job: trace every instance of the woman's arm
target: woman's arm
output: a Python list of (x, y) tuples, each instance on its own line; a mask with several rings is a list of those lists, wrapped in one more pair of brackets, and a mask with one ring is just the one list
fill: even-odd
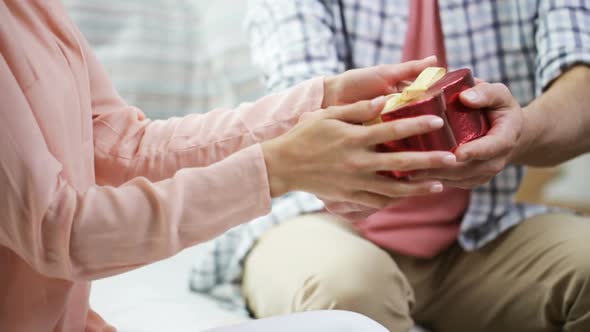
[(209, 239), (235, 225), (266, 213), (271, 205), (266, 167), (260, 145), (254, 145), (208, 167), (187, 169), (177, 172), (173, 178), (158, 182), (151, 182), (145, 178), (139, 177), (116, 188), (105, 186), (92, 186), (83, 193), (72, 187), (62, 175), (62, 165), (51, 153), (23, 92), (4, 59), (0, 57), (0, 104), (6, 105), (0, 109), (0, 208), (3, 217), (0, 226), (0, 244), (12, 250), (43, 275), (65, 279), (93, 279), (116, 273), (169, 256), (187, 246)]
[(153, 121), (145, 118), (141, 111), (127, 104), (116, 92), (102, 66), (96, 59), (83, 37), (78, 36), (83, 46), (89, 74), (92, 99), (96, 178), (98, 184), (119, 185), (138, 176), (143, 176), (153, 181), (169, 178), (181, 168), (208, 166), (244, 148), (280, 135), (296, 124), (303, 113), (315, 111), (322, 107), (324, 79), (318, 78), (300, 84), (286, 91), (265, 97), (253, 103), (246, 103), (233, 110), (221, 109), (204, 114), (194, 114), (181, 118)]
[[(0, 57), (0, 123), (0, 209), (2, 216), (0, 227), (0, 244), (12, 250), (41, 274), (60, 279), (95, 279), (122, 272), (169, 256), (188, 246), (207, 240), (236, 225), (268, 212), (271, 192), (291, 190), (307, 190), (318, 194), (381, 206), (396, 196), (425, 193), (431, 190), (432, 182), (417, 184), (394, 183), (375, 174), (376, 170), (415, 167), (422, 168), (440, 165), (444, 159), (444, 153), (400, 154), (375, 153), (371, 148), (374, 144), (430, 131), (443, 125), (440, 118), (425, 117), (366, 127), (346, 123), (360, 123), (375, 117), (383, 106), (383, 100), (360, 102), (350, 106), (335, 107), (319, 112), (314, 112), (287, 134), (264, 143), (267, 149), (251, 142), (219, 140), (215, 151), (229, 154), (224, 160), (220, 155), (204, 156), (206, 166), (181, 169), (175, 172), (175, 167), (168, 165), (151, 178), (157, 179), (169, 171), (173, 176), (157, 182), (138, 176), (118, 186), (91, 186), (83, 191), (75, 189), (63, 174), (63, 166), (51, 152), (23, 91), (4, 58)], [(111, 128), (98, 128), (115, 137), (112, 144), (97, 147), (124, 160), (120, 151), (127, 153), (143, 148), (159, 149), (157, 138), (167, 140), (163, 133), (176, 133), (163, 122), (161, 128), (143, 121), (137, 111), (125, 106), (110, 108), (108, 100), (118, 98), (100, 94), (92, 101), (97, 110), (95, 121)], [(239, 127), (235, 132), (249, 133), (253, 142), (267, 138), (277, 131), (272, 122), (269, 128), (250, 127), (248, 117), (264, 112), (254, 108), (240, 117), (227, 117), (240, 120), (233, 123), (216, 123), (223, 132), (225, 125)], [(125, 177), (109, 175), (119, 172), (130, 172), (125, 164), (114, 162), (109, 166), (105, 161), (113, 158), (98, 155), (97, 165), (108, 180), (122, 181)], [(273, 100), (287, 109), (296, 98), (287, 93)], [(151, 163), (159, 166), (157, 157), (143, 162), (139, 156), (135, 167), (145, 167), (147, 173)], [(192, 136), (181, 137), (181, 142), (199, 138), (199, 131)], [(92, 75), (92, 86), (108, 86), (98, 81)], [(163, 144), (162, 157), (168, 153)], [(276, 183), (274, 191), (269, 182)], [(210, 116), (224, 116), (219, 112)]]

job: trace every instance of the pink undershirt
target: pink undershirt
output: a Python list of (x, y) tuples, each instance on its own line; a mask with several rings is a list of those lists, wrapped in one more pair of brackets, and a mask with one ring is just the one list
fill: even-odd
[[(388, 250), (416, 257), (428, 258), (433, 257), (446, 249), (455, 242), (459, 232), (460, 222), (463, 215), (469, 204), (470, 191), (455, 188), (446, 188), (442, 193), (404, 199), (392, 207), (379, 211), (364, 221), (356, 224), (357, 230), (367, 239)], [(402, 56), (402, 61), (420, 59), (433, 54), (438, 56), (440, 66), (447, 66), (442, 29), (436, 0), (424, 0), (422, 1), (409, 1), (410, 8), (407, 33)]]

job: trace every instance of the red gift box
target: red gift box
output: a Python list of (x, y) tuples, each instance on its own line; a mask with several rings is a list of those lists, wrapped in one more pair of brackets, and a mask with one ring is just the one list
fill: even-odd
[[(381, 114), (378, 122), (385, 122), (425, 115), (436, 115), (442, 118), (445, 124), (441, 129), (425, 134), (396, 141), (384, 143), (377, 146), (377, 151), (384, 152), (419, 151), (432, 151), (436, 150), (453, 151), (460, 145), (485, 135), (490, 127), (487, 117), (483, 111), (469, 108), (463, 105), (459, 99), (459, 93), (475, 85), (470, 69), (460, 69), (446, 74), (432, 84), (427, 90), (392, 110), (388, 110)], [(393, 171), (389, 172), (382, 172), (382, 174), (392, 175), (397, 178), (407, 177), (408, 172)]]

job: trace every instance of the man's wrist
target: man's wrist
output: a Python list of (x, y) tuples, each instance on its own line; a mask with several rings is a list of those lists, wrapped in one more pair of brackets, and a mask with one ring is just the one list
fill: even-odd
[(534, 149), (534, 146), (538, 146), (543, 139), (546, 121), (540, 121), (539, 116), (541, 114), (541, 110), (537, 108), (536, 102), (534, 102), (523, 108), (523, 115), (524, 119), (523, 124), (523, 128), (515, 149), (510, 159), (510, 163), (523, 164), (527, 164), (527, 157), (529, 157)]

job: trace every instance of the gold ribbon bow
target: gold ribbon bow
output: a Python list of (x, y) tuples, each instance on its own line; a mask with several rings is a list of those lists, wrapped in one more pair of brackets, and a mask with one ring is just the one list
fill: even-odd
[[(384, 114), (392, 111), (423, 95), (426, 91), (446, 74), (446, 69), (441, 67), (426, 67), (419, 75), (414, 82), (412, 82), (409, 86), (405, 87), (401, 93), (395, 93), (387, 96), (388, 99), (381, 113)], [(371, 125), (381, 123), (381, 116), (378, 116), (377, 118), (364, 124)]]

